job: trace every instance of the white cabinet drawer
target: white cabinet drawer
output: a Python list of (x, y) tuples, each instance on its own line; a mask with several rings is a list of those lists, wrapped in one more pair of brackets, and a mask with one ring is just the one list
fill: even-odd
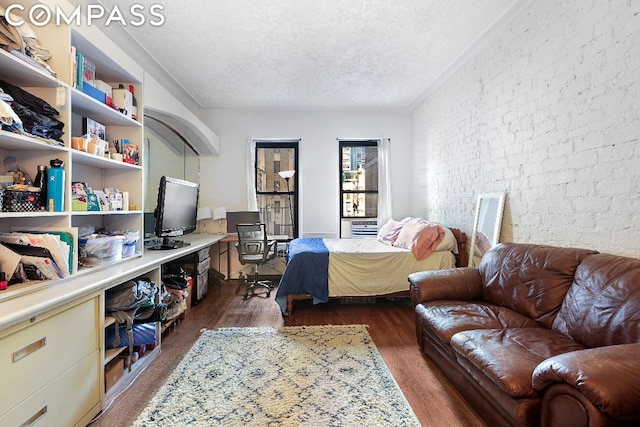
[(198, 258), (198, 262), (202, 261), (209, 258), (210, 257), (209, 252), (210, 247), (205, 247), (207, 248), (200, 249), (197, 253)]
[(85, 425), (100, 411), (100, 402), (99, 371), (100, 359), (98, 350), (83, 359), (69, 370), (41, 389), (0, 418), (0, 426), (35, 426), (39, 427), (52, 426), (56, 427), (76, 425), (81, 419), (85, 422), (81, 425)]
[[(1, 339), (0, 344), (0, 370), (2, 377), (0, 384), (0, 414), (3, 414), (61, 374), (79, 361), (99, 348), (98, 340), (97, 317), (97, 298), (79, 304), (49, 318), (37, 322)], [(80, 396), (74, 391), (73, 396)]]
[(203, 260), (198, 263), (197, 271), (198, 275), (202, 274), (208, 271), (210, 267), (210, 262), (211, 262), (210, 258), (208, 258)]

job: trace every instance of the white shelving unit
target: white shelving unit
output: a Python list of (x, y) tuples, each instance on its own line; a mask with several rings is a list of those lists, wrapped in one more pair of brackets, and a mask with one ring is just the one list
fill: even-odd
[[(143, 71), (139, 68), (127, 69), (121, 66), (119, 60), (106, 55), (104, 50), (76, 28), (50, 25), (43, 27), (32, 27), (38, 35), (40, 43), (52, 51), (52, 59), (49, 63), (56, 75), (27, 63), (6, 51), (0, 49), (0, 79), (19, 87), (49, 103), (60, 112), (57, 119), (65, 123), (62, 142), (49, 141), (34, 137), (0, 130), (0, 155), (3, 159), (8, 156), (16, 156), (19, 165), (34, 178), (38, 164), (49, 166), (50, 159), (63, 159), (66, 178), (64, 212), (0, 212), (0, 232), (9, 232), (15, 227), (77, 227), (88, 225), (109, 231), (124, 230), (138, 230), (142, 235), (144, 228), (143, 219), (144, 165), (134, 165), (71, 149), (71, 136), (82, 136), (82, 118), (89, 117), (106, 125), (106, 140), (125, 139), (143, 149), (143, 134), (142, 113), (139, 120), (134, 120), (105, 104), (72, 87), (73, 62), (70, 47), (74, 46), (96, 65), (96, 77), (112, 85), (121, 83), (134, 86), (139, 107), (143, 109), (142, 90)], [(73, 211), (71, 201), (71, 186), (72, 182), (84, 182), (93, 189), (116, 188), (129, 193), (130, 204), (135, 205), (135, 210), (97, 212)], [(22, 286), (24, 293), (49, 284), (35, 283), (29, 288)], [(135, 250), (138, 255), (142, 253), (143, 243), (140, 238)], [(0, 4), (6, 7), (6, 0), (1, 0)]]
[[(158, 356), (161, 343), (162, 327), (160, 321), (153, 324), (155, 328), (156, 342), (155, 348), (138, 357), (137, 361), (128, 360), (129, 352), (129, 347), (125, 346), (113, 348), (107, 348), (105, 343), (102, 359), (102, 365), (103, 375), (105, 379), (102, 406), (104, 408), (108, 407), (113, 400), (134, 381), (138, 374), (145, 368)], [(115, 318), (107, 313), (105, 313), (102, 331), (106, 334), (109, 327), (117, 327)], [(155, 268), (147, 272), (144, 276), (156, 282), (159, 286), (161, 282), (160, 268)], [(118, 370), (115, 379), (108, 368), (114, 363), (119, 364), (122, 371)], [(126, 361), (131, 362), (131, 369), (128, 368)], [(105, 342), (104, 337), (100, 341)], [(158, 296), (155, 301), (158, 302)]]
[[(138, 230), (141, 236), (135, 248), (136, 257), (143, 254), (144, 164), (134, 165), (71, 149), (71, 137), (82, 135), (82, 119), (88, 117), (106, 125), (106, 140), (126, 139), (140, 150), (139, 160), (143, 160), (143, 69), (95, 28), (58, 25), (54, 22), (43, 27), (31, 26), (43, 47), (51, 51), (52, 56), (48, 63), (55, 75), (28, 63), (4, 50), (0, 50), (0, 79), (43, 99), (59, 112), (57, 119), (65, 124), (61, 143), (0, 130), (0, 158), (15, 156), (20, 166), (34, 178), (38, 165), (49, 165), (51, 159), (63, 159), (66, 178), (64, 208), (63, 212), (6, 212), (0, 209), (0, 232), (9, 232), (18, 227), (42, 227), (62, 229), (89, 225), (109, 231), (124, 230)], [(34, 415), (32, 405), (40, 405), (37, 401), (42, 390), (58, 398), (51, 401), (42, 414), (64, 425), (86, 425), (116, 394), (133, 380), (136, 375), (126, 374), (107, 393), (105, 389), (105, 366), (121, 354), (121, 349), (105, 349), (105, 330), (114, 320), (104, 313), (105, 288), (78, 306), (78, 299), (69, 298), (67, 311), (57, 308), (33, 317), (32, 324), (19, 325), (0, 334), (0, 339), (19, 348), (23, 338), (27, 341), (34, 328), (50, 329), (46, 319), (74, 319), (86, 329), (93, 340), (78, 354), (85, 358), (79, 361), (71, 360), (64, 348), (50, 350), (48, 362), (73, 367), (45, 386), (28, 378), (16, 378), (18, 382), (29, 385), (20, 390), (25, 400), (15, 406), (10, 402), (0, 408), (0, 425), (19, 425)], [(96, 65), (96, 78), (113, 85), (133, 85), (139, 111), (138, 119), (134, 120), (73, 87), (73, 66), (71, 45)], [(73, 182), (84, 182), (93, 189), (116, 188), (129, 193), (129, 203), (136, 206), (133, 210), (93, 212), (72, 211), (71, 186)], [(58, 281), (33, 282), (13, 285), (0, 293), (0, 302), (36, 295), (37, 291), (54, 289)], [(160, 325), (156, 324), (158, 347), (135, 364), (135, 370), (143, 369), (159, 353)], [(102, 266), (78, 269), (71, 279), (100, 272)], [(10, 375), (22, 373), (13, 363), (2, 367), (2, 372)], [(160, 282), (160, 268), (152, 267), (146, 276)], [(29, 6), (40, 2), (27, 0), (23, 20), (28, 21)], [(80, 396), (71, 407), (65, 400), (71, 395)], [(0, 5), (5, 8), (14, 2), (0, 0)], [(83, 393), (77, 394), (77, 384), (83, 384)], [(66, 1), (57, 2), (63, 7), (70, 6)]]

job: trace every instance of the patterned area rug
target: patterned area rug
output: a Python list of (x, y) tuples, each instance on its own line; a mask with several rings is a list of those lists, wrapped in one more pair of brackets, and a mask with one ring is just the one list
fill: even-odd
[(189, 352), (176, 368), (135, 422), (136, 426), (416, 426), (420, 424), (363, 325), (317, 326), (270, 328), (229, 328), (204, 331)]

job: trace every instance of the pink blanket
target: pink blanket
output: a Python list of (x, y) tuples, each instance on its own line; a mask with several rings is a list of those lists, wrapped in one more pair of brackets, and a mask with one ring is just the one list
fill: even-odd
[(393, 244), (394, 246), (412, 250), (416, 259), (421, 260), (427, 257), (435, 250), (445, 237), (444, 229), (440, 225), (436, 224), (430, 223), (422, 219), (412, 219), (404, 224)]

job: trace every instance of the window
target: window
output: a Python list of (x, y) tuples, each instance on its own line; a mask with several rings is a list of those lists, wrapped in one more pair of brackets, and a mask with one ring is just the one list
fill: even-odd
[(358, 217), (377, 218), (378, 214), (378, 152), (377, 141), (346, 141), (339, 141), (340, 159), (340, 190), (341, 218), (353, 218)]
[[(266, 223), (268, 235), (286, 235), (292, 238), (298, 237), (298, 187), (297, 183), (298, 173), (298, 141), (257, 141), (255, 143), (255, 183), (257, 206), (260, 213), (261, 220)], [(280, 173), (284, 171), (294, 171), (292, 176)]]

